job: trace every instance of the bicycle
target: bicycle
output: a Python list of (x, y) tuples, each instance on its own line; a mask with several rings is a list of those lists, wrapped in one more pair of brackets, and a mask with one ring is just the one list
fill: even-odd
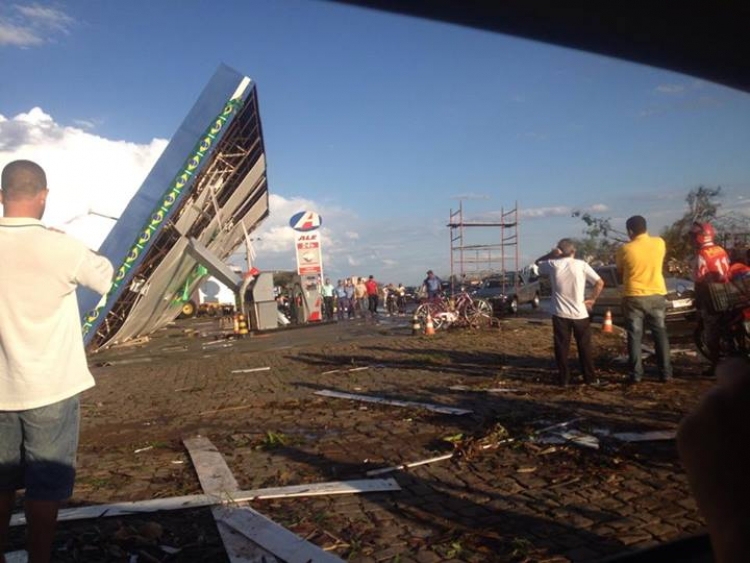
[(488, 302), (482, 299), (475, 299), (465, 291), (461, 291), (451, 298), (447, 299), (441, 294), (431, 299), (423, 300), (414, 312), (424, 327), (429, 315), (436, 330), (447, 328), (454, 324), (475, 327), (490, 323), (492, 316), (492, 307)]

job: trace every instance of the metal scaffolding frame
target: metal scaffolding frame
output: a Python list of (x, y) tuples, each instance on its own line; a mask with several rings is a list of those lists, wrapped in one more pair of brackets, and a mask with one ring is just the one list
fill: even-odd
[[(451, 291), (455, 280), (457, 276), (463, 281), (470, 275), (476, 278), (481, 278), (494, 274), (518, 271), (519, 257), (519, 230), (518, 205), (516, 201), (513, 208), (507, 211), (501, 207), (499, 222), (473, 221), (464, 221), (462, 202), (459, 202), (459, 207), (457, 211), (450, 210), (448, 226), (450, 230), (450, 251)], [(487, 228), (499, 230), (498, 242), (486, 244), (469, 244), (465, 239), (465, 229)], [(472, 265), (472, 269), (468, 272), (466, 267)]]

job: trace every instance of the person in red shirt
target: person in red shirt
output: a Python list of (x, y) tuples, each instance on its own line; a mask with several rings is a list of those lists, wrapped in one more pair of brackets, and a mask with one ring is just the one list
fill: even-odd
[(378, 294), (378, 283), (374, 280), (374, 276), (370, 275), (365, 285), (367, 291), (368, 299), (368, 309), (372, 317), (375, 318), (377, 314), (377, 309), (379, 297)]
[(722, 315), (713, 309), (709, 292), (709, 283), (727, 283), (729, 279), (730, 265), (728, 255), (724, 248), (714, 242), (716, 234), (713, 226), (709, 223), (701, 223), (695, 222), (690, 231), (691, 240), (696, 252), (693, 273), (693, 277), (695, 284), (696, 306), (701, 316), (711, 367), (708, 373), (712, 376), (719, 360), (720, 352), (720, 334), (719, 325)]

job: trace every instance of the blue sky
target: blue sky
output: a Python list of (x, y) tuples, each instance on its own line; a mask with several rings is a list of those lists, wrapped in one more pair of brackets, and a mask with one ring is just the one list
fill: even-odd
[[(293, 212), (309, 207), (324, 217), (324, 260), (330, 277), (373, 274), (383, 281), (417, 283), (428, 267), (444, 274), (449, 271), (448, 215), (463, 195), (466, 218), (485, 218), (519, 203), (521, 266), (549, 249), (559, 237), (580, 235), (583, 224), (569, 216), (572, 209), (594, 209), (620, 223), (633, 212), (647, 216), (655, 232), (682, 214), (686, 192), (701, 184), (725, 187), (724, 207), (750, 213), (750, 96), (683, 75), (502, 35), (310, 0), (111, 2), (84, 0), (74, 2), (2, 3), (0, 16), (0, 165), (16, 157), (33, 157), (56, 172), (50, 179), (76, 196), (58, 199), (50, 221), (69, 226), (72, 234), (86, 238), (106, 227), (106, 219), (70, 220), (90, 208), (117, 215), (221, 61), (250, 76), (257, 83), (268, 159), (272, 216), (258, 233), (258, 266), (293, 268), (295, 254), (284, 225)], [(498, 233), (486, 230), (465, 240), (477, 244)]]

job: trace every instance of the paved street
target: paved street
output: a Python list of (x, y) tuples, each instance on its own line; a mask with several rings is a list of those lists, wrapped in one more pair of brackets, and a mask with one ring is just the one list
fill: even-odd
[[(672, 430), (711, 382), (698, 376), (702, 367), (690, 349), (674, 351), (677, 382), (665, 385), (650, 381), (635, 387), (622, 386), (624, 344), (620, 334), (596, 334), (597, 363), (606, 386), (560, 389), (553, 385), (551, 327), (547, 320), (521, 315), (490, 329), (441, 331), (435, 337), (411, 336), (410, 318), (383, 319), (377, 324), (360, 320), (265, 333), (240, 340), (222, 340), (217, 320), (193, 319), (160, 332), (146, 344), (109, 350), (91, 357), (98, 386), (84, 396), (79, 478), (73, 504), (81, 505), (199, 493), (201, 487), (180, 439), (198, 434), (207, 436), (222, 453), (242, 489), (364, 478), (367, 471), (455, 452), (454, 458), (391, 473), (403, 489), (398, 492), (256, 501), (251, 506), (296, 533), (352, 562), (508, 561), (589, 562), (694, 534), (703, 528), (671, 440), (628, 444), (611, 436), (617, 432)], [(169, 561), (221, 560), (221, 544), (207, 510), (191, 512), (188, 523), (172, 512), (154, 516), (174, 545), (184, 541), (183, 550)], [(470, 409), (471, 415), (447, 415), (420, 408), (376, 404), (314, 395), (321, 389)], [(557, 439), (558, 444), (539, 441), (538, 429), (576, 419), (570, 427), (598, 438), (598, 450)], [(107, 524), (100, 522), (98, 542), (117, 544), (98, 560), (127, 560), (128, 547), (116, 539), (117, 525), (105, 542)], [(62, 525), (79, 535), (93, 525), (84, 523)], [(232, 374), (232, 370), (270, 367), (269, 370)], [(176, 529), (191, 529), (189, 542)]]

